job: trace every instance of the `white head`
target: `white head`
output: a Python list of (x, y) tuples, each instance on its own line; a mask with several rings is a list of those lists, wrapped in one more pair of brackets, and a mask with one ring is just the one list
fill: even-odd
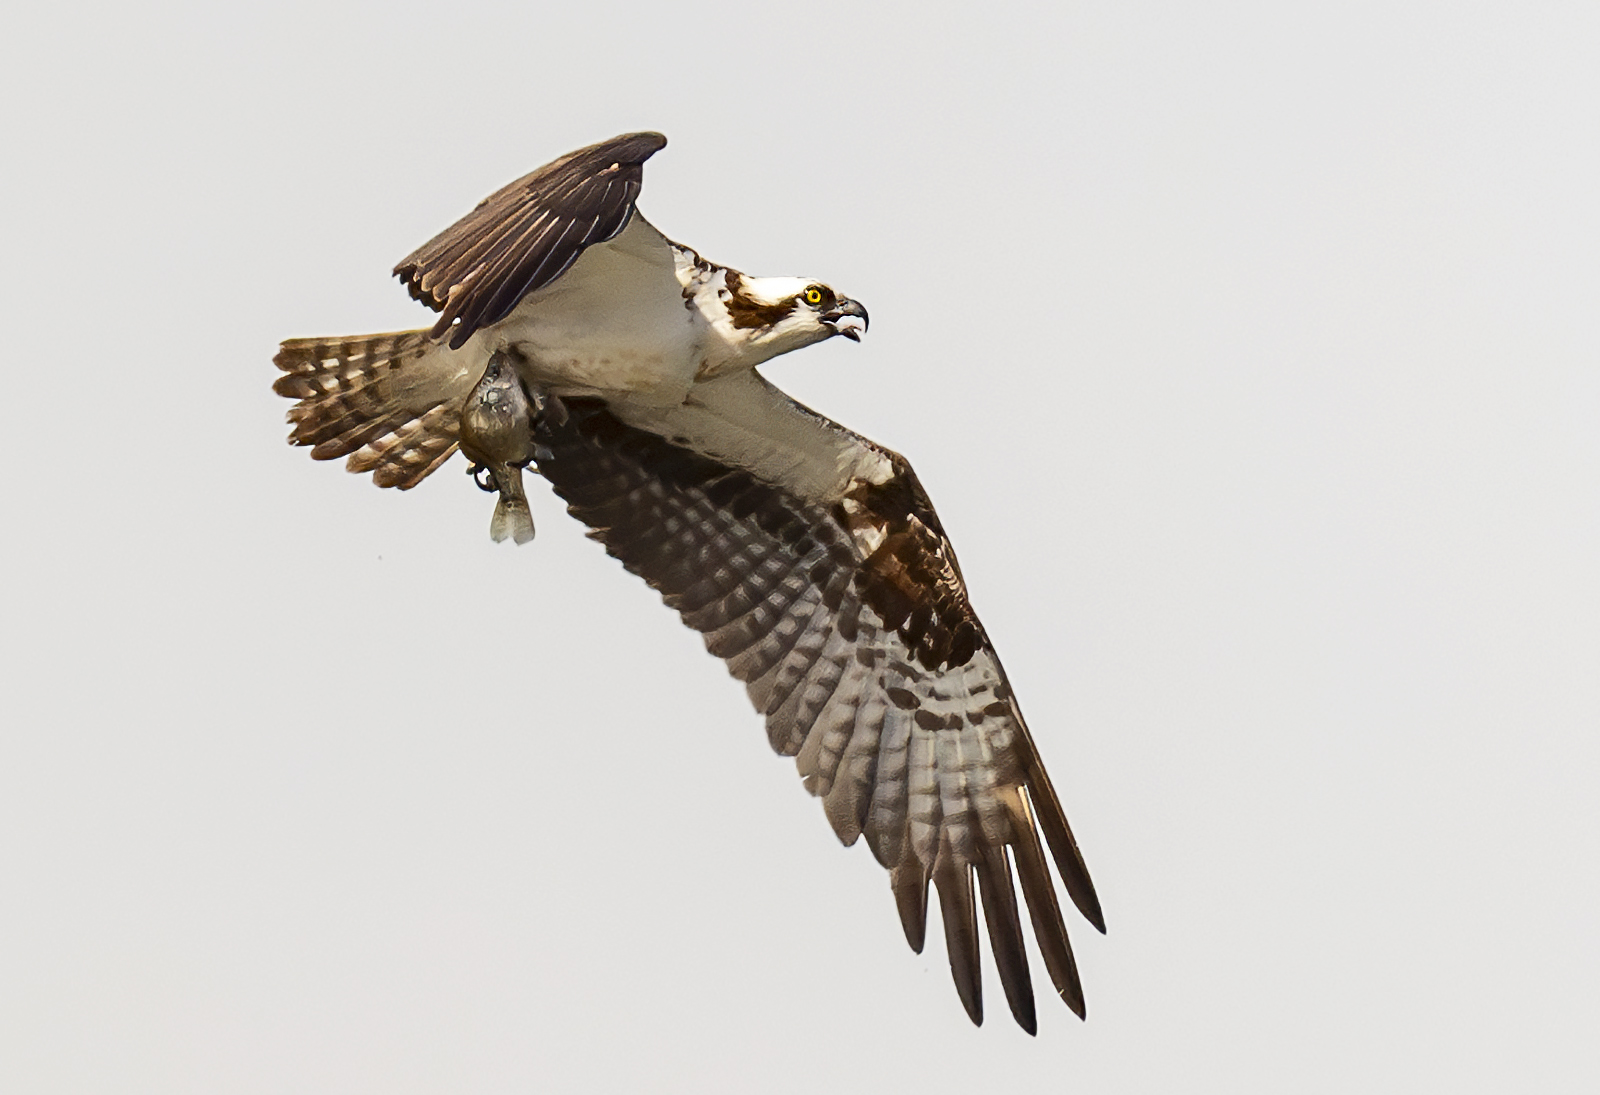
[(702, 307), (734, 351), (732, 364), (748, 367), (790, 351), (839, 335), (858, 341), (868, 322), (867, 312), (859, 303), (837, 294), (823, 283), (790, 277), (751, 278), (729, 269), (715, 294), (715, 305), (708, 301)]

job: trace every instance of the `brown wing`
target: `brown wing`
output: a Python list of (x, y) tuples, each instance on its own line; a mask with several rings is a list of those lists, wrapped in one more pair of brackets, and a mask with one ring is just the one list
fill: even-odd
[[(906, 937), (916, 951), (923, 946), (928, 881), (939, 895), (952, 971), (959, 995), (974, 1023), (982, 1019), (974, 879), (1010, 1010), (1028, 1032), (1035, 1030), (1034, 1004), (1012, 874), (1014, 866), (1052, 984), (1075, 1013), (1085, 1014), (1081, 988), (1043, 847), (1041, 828), (1070, 897), (1092, 924), (1104, 931), (1102, 915), (1087, 871), (988, 638), (970, 608), (950, 545), (909, 465), (891, 453), (894, 473), (883, 485), (859, 487), (834, 500), (810, 498), (623, 422), (599, 400), (550, 399), (537, 427), (537, 466), (610, 554), (656, 589), (746, 686), (777, 752), (796, 756), (808, 790), (823, 798), (827, 818), (846, 845), (862, 836), (890, 876)], [(836, 433), (870, 444), (827, 422)]]
[(559, 278), (589, 245), (611, 239), (627, 225), (642, 184), (642, 164), (667, 143), (659, 133), (643, 132), (625, 135), (578, 150), (511, 183), (482, 201), (475, 209), (401, 261), (393, 272), (405, 282), (413, 297), (442, 313), (430, 334), (437, 339), (450, 332), (450, 348), (458, 350), (475, 331), (504, 319), (522, 298)]
[(450, 457), (458, 447), (460, 406), (478, 378), (462, 355), (449, 354), (432, 341), (428, 331), (417, 331), (337, 338), (292, 339), (283, 343), (273, 362), (285, 373), (274, 384), (274, 392), (299, 401), (289, 410), (290, 444), (312, 446), (312, 457), (321, 461), (349, 455), (347, 466), (351, 472), (372, 472), (377, 486), (411, 489)]

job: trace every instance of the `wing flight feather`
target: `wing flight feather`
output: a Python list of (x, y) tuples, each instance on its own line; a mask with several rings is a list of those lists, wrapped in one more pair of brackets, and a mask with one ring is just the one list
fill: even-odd
[[(938, 894), (953, 978), (968, 1015), (982, 1021), (976, 906), (981, 903), (1002, 987), (1016, 1021), (1031, 1033), (1036, 1019), (1017, 896), (1019, 885), (1052, 986), (1082, 1016), (1082, 994), (1040, 834), (1042, 829), (1069, 895), (1095, 927), (1105, 930), (1091, 881), (991, 646), (968, 602), (954, 554), (913, 472), (903, 459), (798, 406), (753, 373), (728, 403), (683, 409), (680, 419), (657, 409), (645, 429), (625, 404), (549, 397), (536, 427), (538, 469), (609, 552), (656, 589), (746, 686), (776, 751), (791, 756), (839, 838), (847, 845), (862, 837), (887, 869), (906, 940), (919, 951), (925, 937), (928, 883)], [(801, 423), (822, 439), (802, 462), (776, 451), (800, 438)], [(764, 399), (774, 406), (772, 417), (751, 413)], [(787, 482), (772, 470), (803, 467)]]

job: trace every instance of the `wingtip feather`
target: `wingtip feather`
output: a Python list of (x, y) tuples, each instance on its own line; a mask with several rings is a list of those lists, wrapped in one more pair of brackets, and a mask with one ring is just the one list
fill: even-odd
[(946, 837), (931, 875), (939, 900), (949, 962), (957, 993), (971, 1021), (981, 1027), (983, 1020), (982, 988), (974, 896), (970, 866), (958, 860)]
[(925, 946), (927, 902), (929, 874), (914, 855), (907, 857), (897, 866), (890, 871), (890, 879), (902, 928), (908, 944), (914, 953), (921, 954)]
[(1003, 851), (991, 845), (975, 867), (992, 952), (1009, 1007), (1016, 1022), (1030, 1034), (1035, 1034), (1037, 1027), (1035, 1002), (1011, 870)]

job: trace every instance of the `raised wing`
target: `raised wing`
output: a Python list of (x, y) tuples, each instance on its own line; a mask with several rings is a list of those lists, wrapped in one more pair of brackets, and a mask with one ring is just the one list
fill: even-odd
[(450, 457), (458, 448), (460, 407), (480, 374), (482, 362), (446, 353), (424, 330), (338, 338), (293, 339), (283, 343), (273, 362), (285, 373), (274, 382), (274, 392), (298, 401), (288, 412), (291, 445), (312, 446), (312, 457), (321, 461), (348, 455), (347, 467), (353, 472), (372, 472), (377, 486), (411, 489)]
[(503, 320), (523, 297), (558, 279), (588, 246), (611, 239), (627, 225), (642, 184), (642, 164), (667, 143), (660, 133), (643, 132), (623, 135), (573, 152), (507, 185), (479, 203), (475, 209), (401, 261), (394, 270), (414, 297), (442, 314), (430, 334), (436, 339), (450, 333), (449, 347), (459, 349), (475, 331)]
[(537, 426), (537, 466), (606, 550), (657, 590), (745, 685), (778, 753), (797, 756), (800, 773), (844, 844), (863, 836), (889, 874), (907, 941), (919, 953), (924, 942), (928, 881), (939, 897), (952, 973), (961, 999), (974, 1023), (982, 1020), (974, 878), (1005, 995), (1016, 1021), (1032, 1034), (1037, 1022), (1013, 879), (1015, 870), (1052, 985), (1075, 1012), (1085, 1014), (1081, 988), (1040, 836), (1042, 830), (1068, 893), (1088, 921), (1104, 931), (1103, 918), (1087, 871), (992, 647), (970, 606), (949, 542), (907, 462), (794, 403), (756, 374), (748, 372), (696, 388), (695, 403), (640, 426), (629, 408), (586, 399), (548, 399)]

